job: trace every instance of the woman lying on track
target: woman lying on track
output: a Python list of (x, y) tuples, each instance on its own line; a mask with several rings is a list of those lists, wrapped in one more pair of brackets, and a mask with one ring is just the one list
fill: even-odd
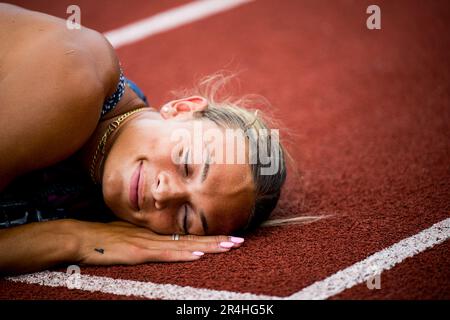
[[(55, 265), (70, 263), (95, 265), (134, 264), (156, 261), (190, 261), (199, 259), (203, 254), (225, 252), (240, 246), (245, 239), (232, 236), (254, 228), (267, 218), (277, 204), (286, 175), (283, 151), (277, 139), (269, 138), (261, 139), (257, 133), (267, 128), (261, 117), (239, 105), (239, 100), (216, 101), (214, 94), (224, 78), (208, 77), (194, 95), (186, 95), (167, 103), (159, 110), (152, 108), (138, 87), (124, 76), (115, 52), (107, 40), (99, 33), (83, 27), (79, 30), (68, 30), (65, 20), (5, 4), (0, 5), (0, 274), (14, 274), (42, 270)], [(225, 133), (228, 128), (244, 134), (245, 161), (241, 163), (212, 161), (218, 153), (201, 137), (208, 131)], [(264, 165), (258, 155), (255, 162), (249, 161), (258, 149), (275, 150), (277, 171), (267, 173), (262, 172)], [(225, 139), (220, 147), (226, 149), (230, 139)], [(197, 150), (203, 150), (199, 159)]]

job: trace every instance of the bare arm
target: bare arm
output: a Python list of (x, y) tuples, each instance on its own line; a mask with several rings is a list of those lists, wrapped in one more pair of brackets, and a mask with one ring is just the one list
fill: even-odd
[(71, 223), (69, 220), (60, 220), (58, 221), (36, 223), (0, 230), (0, 274), (11, 274), (24, 273), (42, 270), (54, 265), (75, 260), (77, 249), (76, 239), (70, 233)]
[[(0, 274), (15, 274), (33, 272), (43, 270), (58, 264), (71, 263), (89, 265), (105, 265), (124, 264), (131, 265), (152, 262), (194, 261), (202, 257), (192, 252), (216, 253), (229, 251), (231, 249), (219, 244), (230, 241), (227, 236), (181, 236), (179, 241), (171, 240), (171, 236), (155, 234), (147, 229), (138, 227), (125, 222), (101, 223), (86, 222), (68, 219), (46, 222), (42, 222), (0, 230)], [(237, 243), (233, 247), (241, 246)]]
[(65, 21), (58, 18), (8, 5), (0, 5), (0, 168), (0, 191), (4, 189), (10, 181), (26, 173), (53, 165), (67, 158), (75, 153), (84, 145), (95, 130), (99, 122), (103, 101), (114, 92), (119, 76), (119, 63), (114, 51), (103, 35), (87, 28), (75, 31), (67, 29)]

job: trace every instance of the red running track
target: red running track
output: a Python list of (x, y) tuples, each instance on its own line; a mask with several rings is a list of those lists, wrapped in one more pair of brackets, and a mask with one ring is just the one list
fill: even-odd
[[(123, 279), (285, 297), (329, 276), (450, 216), (450, 67), (449, 58), (450, 7), (447, 1), (378, 1), (382, 14), (382, 30), (371, 31), (366, 28), (366, 9), (371, 1), (295, 1), (258, 0), (194, 23), (149, 38), (117, 50), (126, 73), (143, 88), (153, 105), (159, 106), (168, 99), (170, 90), (190, 86), (195, 78), (225, 68), (241, 70), (241, 93), (260, 93), (273, 103), (273, 112), (284, 124), (280, 135), (291, 141), (290, 150), (302, 177), (290, 176), (280, 205), (273, 218), (325, 214), (332, 217), (306, 225), (263, 228), (248, 236), (242, 248), (225, 254), (209, 255), (194, 263), (152, 264), (130, 267), (84, 267), (81, 273)], [(381, 290), (369, 290), (364, 283), (344, 291), (332, 299), (450, 299), (450, 262), (448, 256), (449, 243), (445, 242), (407, 260), (381, 275)], [(106, 1), (91, 2), (81, 1), (83, 25), (107, 31), (186, 2), (176, 1), (159, 4), (137, 1), (111, 5)], [(16, 283), (0, 279), (0, 299), (62, 298), (67, 299), (109, 299), (128, 298), (115, 295)], [(31, 3), (23, 1), (23, 6), (66, 17), (64, 2), (52, 1)]]

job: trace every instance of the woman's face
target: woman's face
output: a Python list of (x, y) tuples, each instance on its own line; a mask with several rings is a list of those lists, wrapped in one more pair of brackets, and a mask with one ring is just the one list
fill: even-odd
[[(186, 99), (173, 101), (165, 105), (161, 114), (153, 112), (141, 112), (122, 126), (106, 158), (102, 180), (103, 193), (106, 204), (119, 218), (144, 227), (161, 234), (185, 233), (201, 235), (212, 234), (229, 234), (247, 224), (254, 199), (254, 186), (249, 164), (208, 164), (204, 161), (193, 161), (193, 153), (201, 149), (209, 150), (202, 139), (188, 139), (178, 140), (174, 139), (174, 132), (181, 132), (192, 137), (199, 133), (199, 126), (204, 131), (218, 128), (217, 124), (205, 119), (193, 119), (192, 112), (206, 107), (206, 101), (200, 97), (191, 97)], [(190, 158), (192, 163), (186, 164), (185, 158)]]

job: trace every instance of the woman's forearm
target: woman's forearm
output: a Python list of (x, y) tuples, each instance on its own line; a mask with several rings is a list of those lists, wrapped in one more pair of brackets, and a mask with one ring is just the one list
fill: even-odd
[(77, 237), (75, 235), (75, 228), (76, 222), (73, 220), (58, 220), (56, 221), (33, 223), (8, 229), (0, 230), (0, 274), (15, 274), (32, 272), (42, 270), (61, 263), (76, 262), (77, 258), (79, 245)]
[(160, 262), (193, 261), (197, 260), (205, 253), (217, 253), (226, 252), (242, 245), (243, 239), (233, 238), (226, 236), (196, 236), (192, 235), (180, 236), (180, 241), (174, 241), (170, 235), (159, 235), (147, 229), (124, 222), (101, 223), (80, 221), (67, 219), (47, 222), (33, 223), (4, 230), (0, 230), (0, 274), (16, 274), (33, 272), (43, 270), (61, 263), (73, 263), (81, 265), (109, 265), (122, 264), (131, 265), (149, 262)]

